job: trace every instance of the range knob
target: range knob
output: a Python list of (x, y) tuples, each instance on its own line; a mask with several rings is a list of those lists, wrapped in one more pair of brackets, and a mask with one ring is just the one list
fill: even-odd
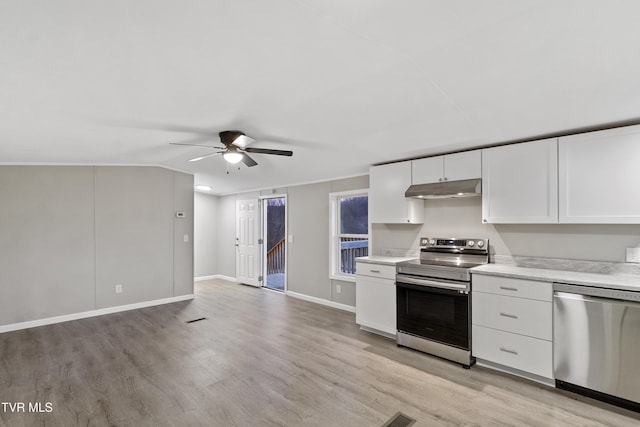
[(435, 241), (434, 239), (430, 239), (429, 242), (430, 245), (435, 245)]
[[(469, 247), (473, 247), (475, 244), (475, 242), (471, 240), (467, 242), (467, 244)], [(480, 247), (480, 242), (478, 242), (478, 243)]]
[(480, 240), (477, 242), (477, 246), (479, 247), (483, 247), (484, 245), (484, 241)]

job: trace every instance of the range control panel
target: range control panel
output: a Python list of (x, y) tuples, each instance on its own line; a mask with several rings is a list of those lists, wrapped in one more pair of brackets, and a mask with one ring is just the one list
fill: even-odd
[(488, 239), (470, 238), (461, 239), (459, 238), (440, 238), (422, 237), (420, 240), (420, 245), (421, 249), (434, 248), (466, 249), (486, 249), (488, 246)]

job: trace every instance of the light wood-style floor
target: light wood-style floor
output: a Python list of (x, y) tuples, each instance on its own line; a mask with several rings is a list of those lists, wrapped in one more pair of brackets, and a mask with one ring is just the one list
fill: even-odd
[[(148, 425), (205, 426), (380, 426), (399, 411), (417, 420), (416, 426), (460, 425), (575, 426), (631, 426), (640, 423), (639, 414), (479, 367), (467, 370), (448, 362), (394, 345), (393, 341), (357, 329), (353, 314), (288, 297), (280, 293), (221, 281), (198, 282), (194, 300), (26, 330), (0, 334), (0, 402), (52, 402), (52, 413), (11, 413), (0, 410), (0, 426)], [(208, 319), (188, 325), (185, 321), (201, 317)]]

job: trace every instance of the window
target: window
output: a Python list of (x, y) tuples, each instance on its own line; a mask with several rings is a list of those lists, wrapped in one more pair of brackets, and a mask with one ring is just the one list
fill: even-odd
[(331, 262), (331, 269), (330, 274), (331, 278), (343, 280), (355, 280), (355, 257), (368, 256), (369, 237), (368, 222), (368, 190), (358, 190), (330, 194), (331, 216), (331, 246), (330, 250)]

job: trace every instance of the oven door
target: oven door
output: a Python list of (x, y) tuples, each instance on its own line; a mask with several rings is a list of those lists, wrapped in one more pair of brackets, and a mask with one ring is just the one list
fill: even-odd
[(396, 279), (397, 305), (397, 327), (398, 331), (468, 350), (471, 348), (469, 329), (470, 309), (470, 300), (468, 284), (436, 281), (398, 275)]

